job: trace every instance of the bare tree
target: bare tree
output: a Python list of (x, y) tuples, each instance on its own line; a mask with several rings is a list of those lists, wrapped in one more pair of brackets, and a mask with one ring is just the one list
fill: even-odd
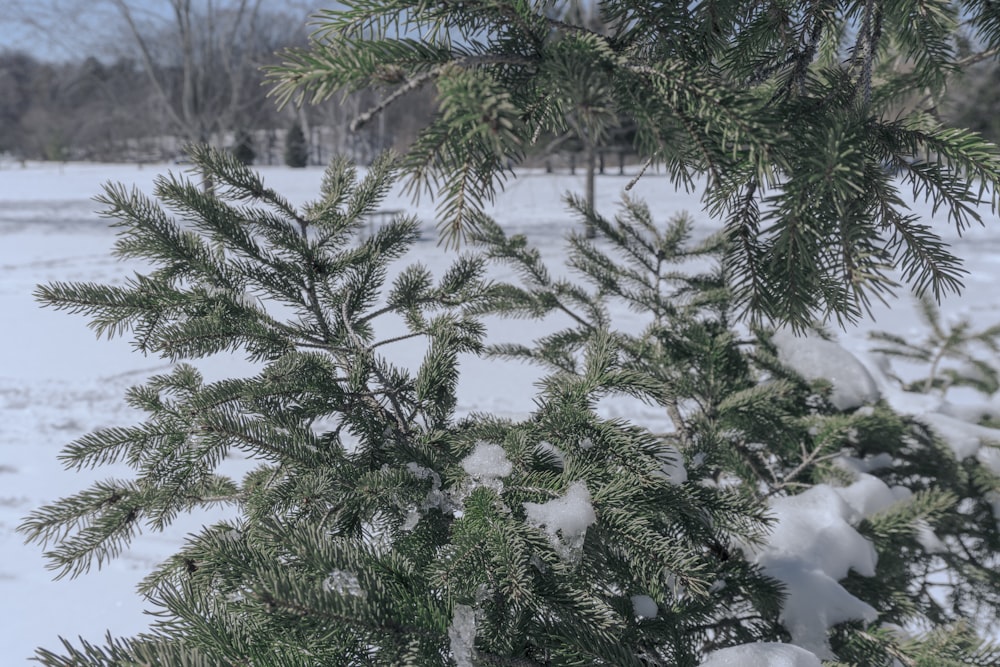
[(234, 3), (208, 3), (196, 9), (191, 0), (169, 0), (173, 22), (168, 29), (152, 30), (138, 19), (131, 3), (126, 0), (110, 0), (127, 26), (155, 92), (179, 134), (191, 141), (207, 142), (220, 131), (231, 127), (243, 103), (247, 79), (248, 59), (253, 53), (261, 0), (240, 0)]
[[(79, 53), (92, 53), (112, 60), (133, 57), (148, 78), (152, 96), (171, 125), (167, 131), (186, 141), (221, 143), (226, 133), (238, 127), (253, 127), (273, 104), (262, 99), (260, 67), (271, 62), (276, 50), (304, 41), (309, 4), (271, 0), (68, 0), (9, 0), (11, 7), (0, 20), (0, 26), (14, 26), (35, 36), (40, 46), (37, 50), (57, 59), (79, 59)], [(65, 31), (67, 17), (81, 30)]]

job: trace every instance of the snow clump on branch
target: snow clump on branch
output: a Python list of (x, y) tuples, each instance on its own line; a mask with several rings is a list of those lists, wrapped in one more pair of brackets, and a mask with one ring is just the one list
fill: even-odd
[(580, 556), (587, 528), (597, 520), (591, 501), (591, 496), (584, 482), (577, 480), (571, 484), (564, 495), (541, 504), (529, 502), (523, 502), (528, 522), (544, 530), (548, 535), (553, 546), (562, 558), (571, 561), (577, 560)]

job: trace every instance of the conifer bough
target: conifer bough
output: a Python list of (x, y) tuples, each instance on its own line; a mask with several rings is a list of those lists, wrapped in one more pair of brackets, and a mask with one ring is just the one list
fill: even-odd
[[(392, 186), (397, 160), (384, 155), (362, 177), (343, 159), (329, 166), (317, 201), (296, 208), (232, 155), (195, 147), (191, 162), (212, 190), (175, 175), (158, 178), (154, 197), (111, 185), (101, 200), (120, 229), (116, 252), (150, 267), (121, 285), (52, 283), (37, 290), (47, 306), (87, 315), (98, 334), (131, 336), (137, 350), (175, 362), (172, 370), (129, 390), (127, 402), (148, 416), (141, 424), (97, 430), (66, 447), (61, 458), (71, 470), (121, 464), (130, 471), (33, 511), (20, 528), (60, 575), (75, 576), (120, 554), (140, 530), (161, 530), (183, 512), (222, 504), (231, 518), (202, 528), (141, 584), (157, 619), (146, 634), (37, 652), (42, 665), (505, 666), (695, 667), (766, 648), (774, 655), (818, 655), (846, 665), (995, 665), (1000, 657), (963, 619), (995, 620), (1000, 609), (1000, 478), (991, 455), (959, 457), (926, 425), (877, 403), (845, 411), (833, 403), (829, 383), (808, 381), (781, 362), (769, 330), (734, 326), (742, 309), (801, 324), (816, 311), (854, 318), (870, 295), (889, 288), (888, 265), (897, 260), (908, 282), (942, 292), (957, 287), (960, 267), (930, 228), (903, 213), (899, 182), (929, 196), (961, 227), (978, 218), (974, 206), (996, 179), (996, 151), (969, 133), (940, 127), (921, 106), (927, 87), (936, 94), (959, 57), (952, 43), (959, 15), (989, 48), (997, 32), (991, 3), (877, 3), (600, 3), (608, 31), (577, 27), (558, 12), (559, 4), (496, 0), (425, 3), (356, 1), (325, 15), (320, 40), (284, 70), (286, 93), (328, 94), (380, 80), (402, 92), (432, 80), (441, 90), (441, 114), (402, 163), (420, 183), (445, 184), (443, 223), (481, 248), (434, 276), (426, 266), (399, 266), (418, 236), (415, 220), (399, 216), (367, 238), (361, 228)], [(510, 156), (518, 157), (538, 134), (572, 121), (596, 131), (624, 115), (636, 121), (640, 146), (680, 184), (705, 176), (708, 208), (728, 220), (724, 233), (692, 244), (692, 219), (680, 214), (664, 225), (640, 202), (628, 199), (613, 221), (571, 196), (567, 203), (600, 237), (570, 237), (565, 271), (551, 272), (524, 237), (510, 237), (481, 211)], [(533, 412), (521, 420), (456, 412), (460, 354), (526, 359), (545, 368)], [(539, 318), (556, 313), (563, 327), (527, 345), (485, 344), (484, 315)], [(602, 415), (594, 407), (609, 395), (641, 400), (673, 423), (666, 433)], [(241, 353), (258, 365), (254, 376), (206, 382), (195, 364), (218, 352)], [(836, 551), (820, 549), (825, 522), (810, 520), (815, 498), (835, 500)], [(425, 354), (414, 370), (392, 360), (401, 341), (423, 341)], [(610, 315), (626, 306), (649, 319), (640, 332), (617, 331)], [(581, 106), (565, 83), (598, 81), (606, 97)], [(258, 466), (238, 479), (227, 475), (223, 461), (235, 451)], [(504, 262), (521, 278), (514, 285), (488, 280), (487, 262)], [(808, 533), (779, 525), (784, 519), (811, 527)], [(396, 333), (379, 335), (387, 318)]]
[[(972, 132), (944, 126), (935, 113), (947, 85), (964, 65), (995, 54), (1000, 46), (1000, 11), (994, 2), (931, 0), (657, 2), (642, 0), (594, 0), (589, 13), (572, 10), (577, 0), (384, 1), (354, 0), (318, 14), (310, 47), (287, 53), (284, 64), (271, 70), (279, 100), (323, 100), (339, 92), (374, 86), (385, 91), (381, 103), (355, 120), (364, 123), (420, 86), (436, 85), (440, 110), (404, 159), (412, 188), (440, 194), (439, 224), (448, 242), (458, 243), (475, 225), (476, 215), (513, 171), (509, 169), (548, 138), (571, 130), (599, 143), (618, 123), (634, 124), (637, 153), (664, 170), (674, 186), (702, 189), (707, 212), (724, 221), (729, 243), (727, 258), (735, 276), (741, 305), (756, 317), (802, 326), (817, 317), (853, 322), (902, 283), (935, 298), (962, 288), (962, 264), (941, 239), (942, 225), (963, 229), (981, 221), (980, 204), (995, 207), (1000, 161), (996, 147)], [(912, 197), (932, 199), (936, 218), (927, 222), (909, 212), (904, 202)]]
[[(76, 576), (121, 554), (140, 531), (161, 531), (184, 512), (222, 505), (230, 517), (202, 527), (139, 586), (156, 615), (150, 630), (135, 637), (69, 642), (59, 650), (39, 649), (37, 659), (45, 666), (208, 665), (483, 667), (697, 667), (720, 648), (753, 653), (761, 642), (798, 643), (780, 654), (834, 656), (844, 665), (995, 665), (1000, 654), (963, 621), (967, 615), (988, 624), (1000, 608), (1000, 479), (989, 456), (959, 458), (924, 425), (879, 403), (844, 413), (822, 381), (811, 384), (776, 359), (768, 331), (736, 335), (724, 235), (691, 243), (691, 220), (682, 214), (660, 224), (643, 204), (629, 199), (613, 222), (572, 198), (568, 202), (601, 236), (568, 240), (566, 276), (548, 270), (537, 251), (481, 215), (472, 238), (482, 254), (458, 257), (436, 277), (423, 265), (398, 266), (418, 238), (414, 220), (400, 216), (369, 236), (364, 223), (391, 187), (395, 158), (384, 156), (362, 178), (342, 159), (327, 169), (318, 201), (296, 208), (232, 155), (198, 147), (191, 152), (196, 178), (160, 177), (153, 198), (120, 186), (108, 186), (102, 200), (121, 230), (115, 251), (150, 267), (121, 285), (55, 283), (38, 287), (37, 296), (49, 307), (86, 314), (98, 334), (129, 335), (138, 350), (175, 362), (173, 369), (129, 390), (126, 401), (147, 416), (140, 424), (100, 429), (68, 445), (60, 457), (70, 470), (116, 465), (128, 471), (33, 511), (20, 528), (60, 576)], [(546, 368), (531, 415), (519, 420), (456, 412), (460, 355), (472, 353), (527, 360)], [(557, 313), (564, 327), (527, 345), (485, 344), (481, 318), (485, 315), (538, 318)], [(605, 396), (641, 400), (674, 422), (669, 432), (600, 415), (594, 408)], [(242, 354), (257, 363), (255, 374), (207, 382), (195, 364), (218, 351)], [(615, 330), (610, 316), (625, 306), (648, 317), (648, 327), (633, 333)], [(424, 356), (413, 371), (393, 359), (401, 341), (423, 342)], [(485, 277), (488, 261), (504, 262), (521, 278), (513, 285)], [(227, 474), (226, 459), (235, 454), (256, 466), (239, 478)], [(907, 638), (897, 627), (931, 627), (932, 631)], [(395, 322), (393, 335), (378, 335), (385, 318)]]
[[(211, 192), (177, 175), (157, 178), (155, 198), (112, 185), (101, 200), (121, 228), (116, 254), (148, 261), (152, 269), (120, 286), (55, 283), (39, 287), (37, 297), (52, 308), (87, 314), (99, 335), (131, 334), (137, 349), (179, 363), (128, 392), (128, 404), (148, 414), (143, 424), (98, 430), (67, 446), (61, 457), (68, 468), (83, 469), (118, 463), (132, 469), (125, 479), (109, 479), (34, 511), (19, 528), (30, 540), (45, 545), (50, 566), (61, 576), (76, 576), (119, 555), (141, 530), (163, 530), (181, 513), (213, 506), (229, 507), (234, 517), (203, 528), (142, 582), (141, 591), (160, 615), (149, 633), (100, 645), (64, 643), (64, 655), (40, 648), (38, 658), (45, 665), (447, 665), (593, 664), (638, 667), (651, 661), (693, 665), (709, 635), (752, 638), (766, 634), (779, 589), (741, 559), (722, 559), (702, 545), (757, 540), (765, 523), (762, 506), (724, 490), (679, 484), (680, 453), (643, 428), (596, 416), (591, 406), (602, 395), (660, 391), (620, 365), (613, 335), (598, 335), (587, 346), (586, 375), (554, 379), (538, 398), (538, 413), (521, 423), (483, 415), (457, 420), (455, 413), (459, 354), (483, 352), (481, 315), (506, 312), (511, 291), (484, 279), (486, 257), (461, 256), (436, 279), (420, 264), (389, 272), (418, 238), (414, 220), (400, 216), (364, 239), (365, 217), (377, 209), (392, 183), (394, 157), (382, 156), (361, 180), (343, 159), (328, 168), (319, 200), (298, 210), (230, 154), (195, 147), (189, 154), (200, 178), (212, 178)], [(242, 353), (262, 367), (254, 376), (206, 382), (193, 364), (220, 351)], [(659, 599), (659, 629), (649, 635), (637, 625), (631, 594)], [(752, 598), (764, 604), (737, 628), (716, 627), (713, 609), (719, 605), (750, 608)], [(390, 360), (395, 343), (423, 339), (425, 355), (414, 373)], [(239, 480), (224, 474), (222, 463), (235, 451), (259, 465)], [(388, 316), (405, 325), (405, 333), (379, 338), (376, 325)], [(733, 586), (711, 591), (721, 577)]]

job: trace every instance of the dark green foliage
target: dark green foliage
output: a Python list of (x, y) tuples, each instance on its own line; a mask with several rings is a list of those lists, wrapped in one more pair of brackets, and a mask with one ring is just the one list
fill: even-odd
[[(906, 487), (913, 495), (859, 523), (858, 531), (872, 541), (878, 553), (878, 570), (873, 578), (851, 573), (842, 583), (848, 591), (878, 608), (880, 622), (904, 626), (915, 623), (957, 628), (968, 615), (986, 624), (1000, 612), (999, 543), (993, 504), (1000, 480), (975, 458), (957, 462), (950, 448), (917, 419), (899, 416), (882, 403), (843, 414), (826, 401), (829, 384), (812, 386), (779, 361), (765, 329), (736, 333), (732, 319), (734, 309), (722, 239), (714, 236), (692, 244), (690, 220), (682, 214), (659, 226), (643, 204), (627, 199), (614, 222), (598, 215), (573, 196), (568, 203), (600, 233), (597, 240), (571, 236), (566, 263), (572, 274), (555, 279), (521, 237), (507, 238), (499, 227), (483, 218), (473, 239), (492, 257), (510, 264), (524, 280), (524, 287), (505, 286), (493, 312), (511, 316), (543, 317), (552, 314), (569, 323), (568, 328), (538, 339), (533, 347), (501, 345), (488, 348), (493, 355), (529, 359), (554, 370), (561, 386), (590, 376), (589, 349), (607, 339), (615, 300), (646, 316), (648, 326), (635, 334), (615, 329), (609, 353), (629, 379), (622, 382), (634, 395), (661, 407), (674, 428), (662, 436), (690, 462), (688, 474), (709, 485), (724, 484), (757, 501), (800, 492), (817, 484), (849, 485), (857, 477), (844, 462), (883, 460), (868, 472), (891, 488)], [(956, 642), (955, 655), (963, 655), (970, 631), (942, 632), (933, 640), (906, 642), (896, 633), (871, 633), (861, 623), (840, 624), (831, 635), (832, 650), (848, 665), (890, 665), (893, 657), (930, 665), (948, 650), (935, 643), (945, 637)], [(941, 550), (927, 545), (928, 530), (941, 539)], [(949, 571), (948, 581), (936, 582), (934, 572)], [(735, 635), (732, 643), (749, 640)]]
[[(1000, 607), (996, 554), (1000, 548), (991, 501), (1000, 481), (975, 460), (960, 461), (921, 424), (879, 405), (849, 413), (837, 412), (823, 396), (829, 387), (811, 385), (780, 364), (764, 330), (738, 331), (722, 237), (694, 241), (686, 215), (660, 225), (642, 204), (628, 199), (613, 222), (570, 197), (569, 204), (600, 234), (598, 239), (570, 238), (565, 270), (551, 273), (522, 237), (507, 238), (493, 221), (479, 216), (475, 239), (484, 256), (462, 256), (439, 278), (420, 265), (398, 266), (416, 239), (416, 221), (399, 217), (367, 239), (362, 224), (392, 185), (394, 157), (384, 156), (361, 181), (345, 161), (327, 170), (320, 199), (298, 210), (230, 155), (199, 148), (191, 152), (200, 174), (217, 184), (212, 193), (174, 175), (158, 179), (154, 199), (111, 185), (102, 200), (120, 228), (118, 255), (148, 260), (152, 268), (121, 286), (55, 283), (38, 288), (38, 298), (51, 307), (88, 314), (98, 334), (131, 336), (138, 350), (177, 362), (172, 370), (128, 391), (127, 402), (148, 415), (139, 425), (102, 429), (67, 446), (61, 458), (70, 469), (125, 464), (133, 474), (104, 482), (31, 513), (20, 530), (44, 546), (57, 573), (74, 576), (119, 554), (140, 530), (161, 531), (181, 513), (221, 504), (232, 518), (204, 527), (142, 582), (141, 591), (158, 614), (150, 632), (135, 638), (73, 643), (37, 654), (41, 664), (506, 665), (696, 666), (714, 648), (788, 638), (780, 622), (783, 588), (745, 557), (746, 546), (766, 539), (769, 500), (823, 483), (849, 484), (853, 475), (835, 460), (888, 458), (893, 462), (870, 473), (914, 495), (857, 525), (879, 552), (877, 577), (847, 576), (842, 585), (878, 609), (880, 623), (931, 623), (936, 632), (913, 640), (850, 620), (833, 628), (830, 645), (845, 665), (890, 665), (892, 657), (928, 666), (944, 654), (987, 665), (992, 653), (957, 623), (971, 609), (986, 619)], [(459, 355), (482, 352), (536, 361), (546, 367), (533, 414), (521, 421), (455, 413)], [(483, 345), (485, 314), (538, 318), (557, 313), (569, 325), (529, 346)], [(539, 507), (574, 495), (585, 498), (593, 518), (578, 537), (540, 525)], [(598, 414), (602, 398), (630, 397), (663, 410), (664, 433)], [(257, 364), (251, 375), (206, 382), (194, 364), (218, 352), (240, 352)], [(395, 342), (423, 339), (426, 353), (415, 372), (391, 361)], [(611, 301), (624, 302), (649, 319), (641, 331), (617, 328)], [(489, 259), (516, 267), (522, 284), (498, 284), (485, 279)], [(236, 454), (257, 464), (241, 478), (226, 476), (226, 459)], [(927, 585), (941, 567), (949, 572), (947, 605)], [(919, 538), (923, 529), (934, 531), (949, 548), (932, 550)], [(491, 446), (494, 466), (485, 472), (469, 461)], [(462, 616), (476, 619), (467, 643), (455, 638)], [(656, 606), (654, 619), (637, 615), (636, 595)], [(389, 319), (404, 331), (382, 330)]]
[(301, 126), (297, 121), (291, 125), (286, 134), (285, 139), (285, 144), (284, 159), (287, 166), (294, 168), (303, 168), (307, 166), (309, 157), (309, 148)]
[[(830, 628), (829, 649), (846, 665), (996, 664), (996, 652), (962, 622), (970, 614), (986, 623), (1000, 608), (997, 518), (1000, 481), (980, 459), (961, 460), (919, 420), (896, 415), (884, 402), (844, 413), (833, 406), (829, 381), (808, 382), (783, 364), (766, 318), (804, 328), (815, 314), (850, 321), (891, 288), (894, 267), (908, 284), (936, 296), (959, 288), (962, 268), (931, 225), (906, 211), (905, 196), (925, 197), (960, 230), (981, 218), (975, 205), (992, 199), (1000, 164), (994, 145), (936, 121), (930, 106), (956, 64), (954, 36), (962, 19), (990, 49), (1000, 42), (1000, 21), (990, 3), (861, 3), (659, 3), (607, 0), (597, 3), (606, 33), (581, 24), (559, 2), (362, 0), (322, 13), (315, 43), (276, 70), (279, 96), (325, 98), (342, 89), (389, 86), (379, 106), (356, 120), (363, 124), (418, 86), (435, 84), (440, 112), (407, 156), (378, 159), (362, 180), (344, 160), (330, 165), (318, 200), (297, 209), (231, 155), (196, 147), (191, 156), (210, 191), (175, 175), (158, 179), (154, 198), (111, 185), (101, 200), (120, 231), (117, 253), (151, 266), (120, 285), (52, 283), (37, 290), (43, 304), (87, 315), (99, 335), (130, 336), (137, 350), (174, 362), (171, 370), (129, 391), (126, 401), (148, 416), (138, 425), (99, 430), (66, 447), (62, 460), (73, 469), (124, 463), (131, 471), (32, 512), (21, 527), (60, 575), (74, 576), (121, 553), (140, 530), (161, 530), (181, 513), (221, 504), (231, 515), (197, 532), (140, 586), (158, 616), (149, 634), (38, 652), (42, 664), (442, 665), (695, 667), (714, 648), (791, 638), (781, 618), (787, 590), (753, 559), (753, 546), (766, 543), (770, 504), (813, 489), (867, 481), (910, 491), (853, 524), (878, 552), (876, 577), (850, 573), (838, 583), (877, 610), (877, 623), (848, 620)], [(575, 129), (594, 142), (624, 117), (635, 124), (635, 145), (677, 185), (704, 187), (707, 211), (725, 223), (720, 235), (696, 239), (691, 219), (681, 213), (665, 224), (631, 198), (612, 221), (573, 196), (567, 202), (596, 238), (570, 237), (564, 266), (551, 271), (523, 236), (510, 237), (481, 210), (533, 141)], [(361, 228), (391, 187), (397, 166), (411, 176), (410, 187), (442, 191), (440, 224), (450, 241), (466, 236), (481, 254), (458, 257), (442, 276), (401, 262), (417, 239), (417, 221), (401, 216), (365, 239)], [(460, 357), (483, 353), (542, 365), (534, 412), (520, 421), (456, 413)], [(486, 343), (485, 316), (551, 317), (562, 327), (530, 344)], [(943, 357), (966, 358), (968, 340), (994, 345), (995, 333), (938, 327), (926, 306)], [(244, 355), (255, 367), (245, 376), (206, 382), (197, 361), (219, 353)], [(641, 401), (655, 416), (643, 425), (605, 416), (603, 400)], [(573, 500), (580, 528), (556, 527), (544, 509)], [(297, 125), (288, 133), (289, 165), (307, 163), (306, 139)], [(425, 345), (415, 370), (392, 356), (401, 341)], [(516, 269), (517, 285), (490, 281), (490, 261)], [(256, 466), (238, 478), (227, 475), (227, 459), (236, 454)], [(616, 321), (624, 303), (643, 323)], [(930, 629), (907, 639), (894, 626)]]
[(895, 289), (895, 267), (910, 287), (938, 298), (961, 288), (964, 271), (933, 226), (911, 214), (903, 203), (907, 197), (930, 198), (941, 218), (961, 230), (980, 221), (979, 202), (995, 205), (1000, 159), (996, 147), (973, 132), (942, 125), (934, 107), (951, 75), (971, 56), (959, 52), (958, 41), (983, 48), (983, 59), (990, 55), (998, 21), (992, 3), (934, 0), (918, 2), (751, 2), (651, 3), (646, 0), (598, 0), (586, 12), (574, 11), (575, 0), (460, 3), (394, 0), (387, 2), (359, 2), (321, 12), (311, 47), (286, 54), (286, 63), (272, 70), (280, 100), (322, 100), (342, 91), (377, 86), (387, 90), (382, 103), (354, 121), (361, 125), (420, 86), (436, 85), (442, 111), (423, 133), (404, 162), (414, 189), (426, 188), (441, 196), (440, 225), (448, 241), (457, 242), (476, 227), (476, 214), (510, 175), (509, 165), (551, 138), (570, 134), (596, 145), (623, 118), (635, 127), (635, 146), (648, 165), (661, 165), (674, 185), (703, 190), (707, 211), (726, 223), (727, 263), (731, 266), (736, 307), (760, 318), (806, 327), (816, 317), (853, 321), (865, 314), (872, 298), (884, 298)]
[[(206, 527), (144, 581), (140, 590), (160, 614), (149, 636), (66, 649), (66, 658), (42, 651), (42, 663), (148, 661), (154, 664), (444, 664), (454, 652), (448, 632), (461, 608), (476, 608), (476, 654), (481, 661), (522, 660), (515, 664), (696, 665), (706, 645), (772, 637), (780, 590), (724, 545), (758, 538), (766, 522), (762, 506), (736, 492), (670, 482), (662, 466), (678, 453), (645, 428), (597, 416), (592, 408), (603, 395), (648, 396), (660, 387), (618, 354), (620, 339), (609, 332), (586, 341), (580, 375), (559, 372), (544, 383), (535, 414), (521, 423), (478, 416), (455, 420), (458, 355), (482, 350), (479, 314), (498, 310), (515, 288), (487, 283), (482, 258), (461, 256), (438, 280), (420, 265), (392, 269), (416, 239), (416, 222), (402, 217), (361, 241), (362, 223), (391, 186), (394, 157), (377, 160), (363, 180), (342, 160), (329, 167), (320, 199), (298, 211), (232, 156), (196, 147), (191, 155), (199, 171), (216, 183), (213, 193), (174, 175), (158, 178), (154, 198), (111, 185), (101, 200), (120, 228), (118, 255), (150, 261), (152, 269), (120, 286), (57, 283), (38, 288), (38, 297), (50, 307), (88, 314), (97, 333), (132, 336), (138, 350), (177, 362), (172, 370), (130, 390), (126, 401), (149, 416), (139, 425), (99, 430), (67, 446), (62, 458), (67, 467), (82, 469), (122, 462), (134, 471), (127, 478), (108, 480), (30, 514), (20, 530), (46, 547), (51, 567), (71, 577), (118, 555), (141, 530), (161, 531), (181, 513), (217, 505), (232, 509), (233, 519)], [(597, 520), (579, 543), (562, 543), (528, 519), (529, 508), (564, 496), (575, 488), (592, 501)], [(222, 352), (243, 354), (260, 368), (251, 376), (206, 382), (192, 361)], [(469, 476), (464, 461), (483, 443), (493, 443), (511, 463), (511, 473), (499, 478)], [(414, 373), (385, 357), (397, 340), (424, 339), (426, 355)], [(632, 610), (633, 595), (648, 595), (662, 612), (656, 620), (640, 621)], [(224, 474), (226, 458), (236, 453), (259, 464), (240, 480)], [(407, 328), (396, 334), (378, 334), (381, 321), (394, 317)], [(738, 625), (726, 622), (724, 609), (748, 610)]]

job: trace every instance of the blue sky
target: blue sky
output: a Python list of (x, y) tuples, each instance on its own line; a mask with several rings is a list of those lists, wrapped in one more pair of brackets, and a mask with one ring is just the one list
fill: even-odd
[[(12, 49), (21, 50), (39, 58), (50, 60), (76, 59), (96, 54), (114, 40), (115, 20), (111, 10), (111, 3), (103, 0), (4, 0), (5, 10), (0, 17), (0, 49)], [(169, 8), (168, 0), (132, 0), (131, 4), (144, 13), (159, 12)]]

